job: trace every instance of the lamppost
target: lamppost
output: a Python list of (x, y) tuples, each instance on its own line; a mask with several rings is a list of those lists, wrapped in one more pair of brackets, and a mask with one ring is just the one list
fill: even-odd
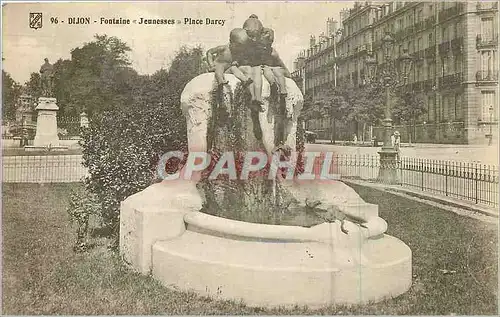
[(383, 120), (384, 132), (383, 148), (378, 152), (380, 156), (380, 166), (378, 178), (381, 181), (388, 184), (394, 184), (398, 183), (397, 174), (397, 159), (396, 161), (397, 152), (394, 148), (391, 141), (392, 128), (392, 122), (391, 99), (390, 94), (392, 89), (399, 86), (405, 86), (411, 69), (413, 60), (408, 53), (407, 49), (403, 49), (403, 54), (395, 61), (391, 57), (395, 40), (390, 33), (387, 33), (382, 40), (382, 45), (384, 61), (379, 67), (376, 59), (372, 56), (368, 56), (365, 61), (367, 70), (368, 81), (375, 85), (378, 80), (385, 87), (385, 119)]

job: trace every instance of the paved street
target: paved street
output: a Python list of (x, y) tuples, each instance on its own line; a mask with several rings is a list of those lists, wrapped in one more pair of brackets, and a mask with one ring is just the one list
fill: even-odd
[[(473, 162), (487, 164), (498, 165), (498, 149), (493, 146), (453, 145), (447, 144), (417, 144), (412, 147), (401, 147), (401, 155), (405, 157), (409, 157), (439, 160), (448, 160), (460, 162)], [(306, 150), (324, 152), (331, 151), (338, 154), (363, 155), (374, 155), (378, 156), (378, 152), (382, 147), (368, 147), (346, 146), (326, 144), (306, 144)]]

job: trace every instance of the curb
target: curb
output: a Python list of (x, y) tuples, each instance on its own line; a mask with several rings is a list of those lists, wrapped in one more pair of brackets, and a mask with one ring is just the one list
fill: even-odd
[(352, 184), (369, 187), (376, 189), (394, 193), (403, 194), (407, 195), (424, 200), (444, 205), (451, 207), (458, 208), (482, 214), (491, 217), (495, 218), (499, 218), (498, 210), (493, 207), (486, 207), (458, 200), (448, 198), (424, 192), (419, 192), (404, 188), (398, 187), (391, 185), (377, 184), (366, 181), (346, 179), (341, 180), (347, 184)]

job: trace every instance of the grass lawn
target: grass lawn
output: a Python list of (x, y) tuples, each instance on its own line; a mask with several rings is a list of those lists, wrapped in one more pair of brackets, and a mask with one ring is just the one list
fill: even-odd
[(378, 203), (382, 217), (389, 223), (388, 233), (399, 238), (409, 245), (413, 252), (413, 284), (410, 291), (398, 297), (374, 304), (350, 307), (338, 306), (312, 310), (304, 308), (270, 310), (247, 307), (243, 304), (229, 301), (218, 301), (188, 293), (165, 288), (151, 278), (134, 273), (123, 266), (118, 256), (106, 249), (106, 239), (97, 237), (91, 239), (97, 246), (86, 254), (75, 254), (72, 250), (75, 235), (65, 210), (71, 188), (80, 185), (72, 184), (36, 185), (23, 184), (3, 184), (3, 314), (45, 315), (54, 314), (78, 314), (82, 315), (109, 314), (117, 315), (162, 314), (231, 314), (235, 315), (248, 314), (426, 314), (484, 315), (497, 313), (497, 230), (497, 226), (464, 217), (404, 198), (368, 188), (355, 186), (360, 195), (368, 202)]

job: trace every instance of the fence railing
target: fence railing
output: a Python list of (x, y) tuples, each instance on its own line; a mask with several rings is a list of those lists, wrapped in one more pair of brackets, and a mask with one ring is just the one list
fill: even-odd
[[(498, 185), (498, 167), (493, 165), (450, 161), (402, 157), (394, 167), (397, 171), (398, 179), (398, 186), (406, 187), (475, 203), (498, 207), (499, 190)], [(4, 156), (2, 164), (2, 182), (28, 182), (39, 183), (80, 182), (87, 173), (87, 169), (82, 166), (82, 155), (40, 155), (38, 156)], [(378, 177), (380, 166), (379, 155), (334, 155), (331, 172), (338, 174), (345, 179), (354, 178), (377, 182), (382, 182)]]
[(82, 155), (39, 155), (37, 156), (4, 156), (2, 159), (2, 181), (12, 183), (52, 183), (75, 182), (81, 181), (88, 171), (82, 164)]
[[(397, 171), (398, 179), (398, 185), (431, 193), (490, 206), (497, 207), (499, 194), (498, 177), (498, 166), (474, 163), (426, 159), (402, 157), (394, 167)], [(334, 157), (333, 165), (342, 178), (356, 178), (378, 182), (382, 182), (378, 177), (380, 166), (379, 156), (369, 155), (339, 155)]]
[(80, 118), (74, 117), (57, 117), (57, 121), (58, 133), (59, 139), (64, 140), (79, 138), (81, 125)]

